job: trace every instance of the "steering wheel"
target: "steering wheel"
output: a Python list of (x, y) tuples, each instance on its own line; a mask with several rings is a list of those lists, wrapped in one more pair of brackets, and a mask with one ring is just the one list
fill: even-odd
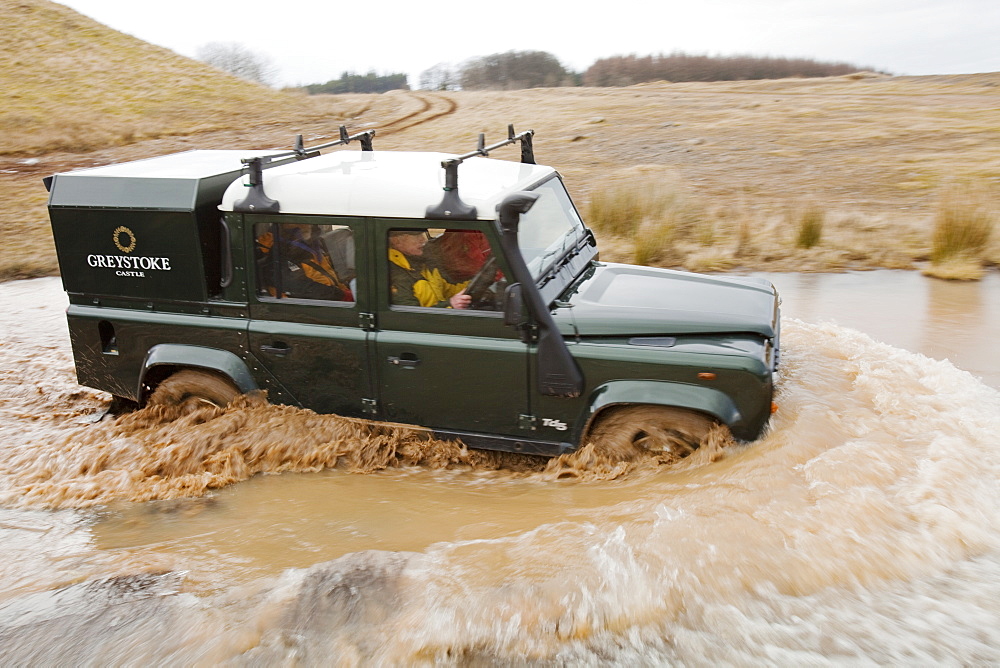
[(496, 281), (496, 269), (497, 261), (496, 256), (490, 256), (479, 270), (469, 281), (465, 289), (465, 293), (472, 297), (473, 304), (479, 304), (485, 299), (487, 291)]

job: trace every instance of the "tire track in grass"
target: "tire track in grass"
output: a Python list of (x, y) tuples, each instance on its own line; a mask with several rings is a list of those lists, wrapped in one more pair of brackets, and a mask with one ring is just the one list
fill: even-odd
[(412, 93), (408, 94), (421, 102), (421, 108), (383, 125), (377, 128), (377, 134), (384, 135), (394, 134), (451, 114), (457, 110), (458, 106), (454, 99), (444, 96), (419, 95)]

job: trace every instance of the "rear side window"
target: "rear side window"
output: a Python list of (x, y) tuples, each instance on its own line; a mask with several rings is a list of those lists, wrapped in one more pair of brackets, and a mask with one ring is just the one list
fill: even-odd
[(353, 302), (356, 289), (355, 248), (352, 230), (346, 226), (304, 223), (259, 223), (254, 226), (254, 235), (257, 295), (264, 298), (313, 300), (339, 302)]

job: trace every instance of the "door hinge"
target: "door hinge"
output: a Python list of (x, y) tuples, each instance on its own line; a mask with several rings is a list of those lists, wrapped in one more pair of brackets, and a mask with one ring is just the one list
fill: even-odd
[(535, 431), (537, 427), (537, 418), (532, 415), (519, 414), (518, 419), (518, 429)]
[(362, 410), (365, 414), (375, 416), (378, 410), (378, 403), (376, 399), (362, 398), (361, 402), (362, 404)]
[(374, 330), (376, 327), (376, 315), (373, 313), (361, 312), (359, 315), (359, 326), (366, 330)]

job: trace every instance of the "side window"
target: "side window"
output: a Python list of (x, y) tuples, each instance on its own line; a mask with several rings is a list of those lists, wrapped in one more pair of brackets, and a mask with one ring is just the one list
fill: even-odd
[(349, 227), (325, 224), (295, 223), (257, 223), (254, 228), (257, 292), (259, 296), (280, 299), (299, 299), (344, 302), (353, 302), (356, 288), (355, 252), (353, 234)]
[(396, 228), (387, 232), (388, 262), (388, 276), (391, 305), (452, 309), (495, 310), (504, 284), (504, 279), (485, 234), (479, 231), (456, 229), (422, 229)]

